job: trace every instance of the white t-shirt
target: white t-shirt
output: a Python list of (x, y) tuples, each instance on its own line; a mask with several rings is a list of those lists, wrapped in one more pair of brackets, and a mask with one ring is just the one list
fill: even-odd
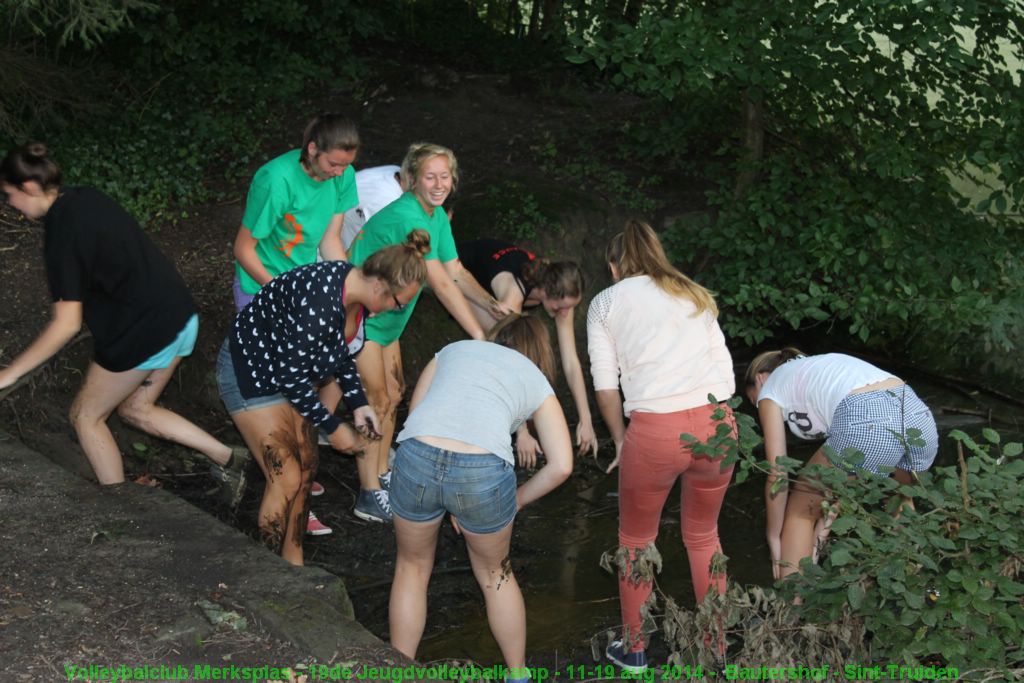
[(854, 390), (895, 377), (889, 373), (859, 359), (844, 354), (832, 353), (820, 355), (799, 357), (783, 363), (770, 374), (757, 398), (758, 402), (765, 399), (770, 399), (780, 406), (784, 419), (792, 433), (802, 439), (819, 439), (827, 436), (835, 410), (841, 401)]
[(543, 373), (527, 358), (516, 351), (492, 342), (472, 340), (462, 340), (448, 345), (435, 355), (436, 365), (435, 373), (426, 396), (409, 415), (397, 440), (401, 442), (419, 436), (432, 436), (452, 439), (480, 447), (514, 465), (510, 435), (541, 406), (546, 398), (554, 393)]
[(626, 278), (597, 294), (590, 303), (587, 319), (588, 350), (594, 390), (612, 390), (621, 387), (624, 397), (624, 411), (627, 416), (635, 410), (662, 414), (680, 411), (706, 405), (710, 394), (720, 401), (728, 400), (735, 391), (733, 364), (722, 332), (715, 318), (708, 312), (693, 316), (697, 309), (691, 300), (666, 293), (647, 275)]
[(395, 164), (364, 169), (356, 172), (355, 177), (359, 200), (359, 205), (345, 212), (342, 234), (343, 245), (347, 251), (356, 236), (370, 217), (397, 199), (402, 195), (402, 189), (396, 177), (401, 168)]

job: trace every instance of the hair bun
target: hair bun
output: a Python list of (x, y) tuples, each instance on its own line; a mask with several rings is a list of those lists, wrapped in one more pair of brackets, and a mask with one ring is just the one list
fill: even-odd
[(23, 147), (23, 151), (26, 156), (34, 159), (35, 160), (44, 160), (48, 155), (48, 149), (44, 142), (28, 142)]
[(405, 244), (411, 247), (424, 257), (431, 249), (431, 242), (430, 235), (425, 229), (417, 229), (410, 232), (406, 237)]

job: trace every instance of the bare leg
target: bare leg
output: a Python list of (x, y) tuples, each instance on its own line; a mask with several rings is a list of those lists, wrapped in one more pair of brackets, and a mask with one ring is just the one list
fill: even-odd
[(128, 397), (151, 375), (152, 371), (133, 370), (116, 373), (108, 371), (93, 362), (89, 367), (83, 384), (72, 404), (69, 417), (80, 444), (95, 473), (100, 484), (107, 485), (124, 482), (124, 472), (122, 455), (106, 423), (113, 410)]
[[(825, 498), (819, 491), (811, 486), (807, 479), (801, 476), (789, 492), (781, 541), (781, 559), (780, 578), (784, 578), (790, 574), (799, 571), (800, 560), (805, 557), (812, 557), (816, 538), (816, 527), (822, 515), (821, 504)], [(808, 461), (808, 465), (831, 465), (821, 449)]]
[[(917, 483), (916, 478), (916, 474), (909, 471), (898, 468), (891, 475), (902, 485), (907, 486), (911, 486)], [(894, 514), (894, 518), (899, 519), (904, 509), (915, 510), (913, 498), (909, 496), (901, 496), (901, 502)]]
[(389, 469), (389, 453), (396, 429), (397, 415), (397, 409), (405, 392), (404, 371), (399, 343), (397, 341), (383, 349), (383, 354), (388, 395), (391, 408), (387, 418), (382, 421), (382, 436), (378, 443), (377, 470), (375, 474), (379, 475), (386, 473)]
[(302, 543), (308, 512), (308, 493), (316, 471), (318, 455), (311, 429), (287, 402), (232, 414), (232, 418), (266, 477), (266, 484), (259, 512), (259, 525), (263, 542), (272, 550), (280, 553), (283, 559), (295, 565), (303, 565)]
[(512, 570), (509, 553), (513, 524), (509, 523), (503, 530), (490, 534), (475, 534), (464, 530), (471, 563), (477, 580), (484, 595), (489, 625), (502, 653), (511, 678), (520, 678), (525, 675), (522, 670), (525, 665), (526, 627), (525, 604), (519, 587)]
[(395, 516), (393, 521), (397, 540), (397, 551), (394, 576), (389, 603), (390, 638), (392, 646), (413, 660), (425, 627), (427, 606), (427, 590), (434, 562), (438, 533), (444, 516), (430, 522), (420, 523), (408, 521)]
[(382, 439), (375, 441), (369, 441), (364, 455), (357, 460), (361, 488), (367, 490), (381, 489), (377, 476), (387, 471), (389, 449), (394, 435), (397, 408), (404, 390), (400, 345), (397, 341), (384, 347), (369, 340), (355, 360), (370, 404), (380, 420)]
[(181, 416), (165, 408), (155, 404), (173, 375), (182, 357), (178, 357), (166, 368), (149, 371), (149, 376), (145, 378), (134, 392), (118, 406), (118, 414), (125, 422), (146, 433), (175, 442), (200, 452), (218, 464), (226, 465), (231, 455), (231, 448), (223, 444), (198, 426)]

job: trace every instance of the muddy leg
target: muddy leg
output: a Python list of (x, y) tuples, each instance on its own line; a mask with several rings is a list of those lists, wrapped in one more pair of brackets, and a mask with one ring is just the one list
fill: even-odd
[(303, 565), (302, 536), (305, 529), (306, 503), (310, 484), (316, 469), (316, 450), (297, 422), (303, 421), (289, 404), (282, 403), (233, 414), (233, 418), (266, 478), (266, 484), (259, 512), (259, 524), (262, 541), (272, 550), (279, 553), (288, 563)]
[(509, 523), (503, 530), (490, 534), (476, 534), (463, 530), (474, 574), (484, 595), (489, 626), (502, 653), (511, 678), (519, 678), (525, 675), (520, 669), (525, 666), (526, 625), (524, 600), (512, 569), (509, 554), (513, 524)]

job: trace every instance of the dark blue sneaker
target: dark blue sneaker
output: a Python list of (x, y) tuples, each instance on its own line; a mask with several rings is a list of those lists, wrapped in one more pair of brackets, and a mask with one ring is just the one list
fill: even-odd
[(370, 490), (360, 489), (356, 505), (354, 509), (354, 514), (361, 519), (368, 521), (382, 523), (393, 521), (388, 492), (383, 490)]
[(645, 672), (648, 668), (647, 660), (645, 651), (641, 651), (628, 653), (624, 652), (624, 646), (621, 640), (611, 641), (606, 650), (606, 657), (625, 671), (631, 674), (640, 674)]

